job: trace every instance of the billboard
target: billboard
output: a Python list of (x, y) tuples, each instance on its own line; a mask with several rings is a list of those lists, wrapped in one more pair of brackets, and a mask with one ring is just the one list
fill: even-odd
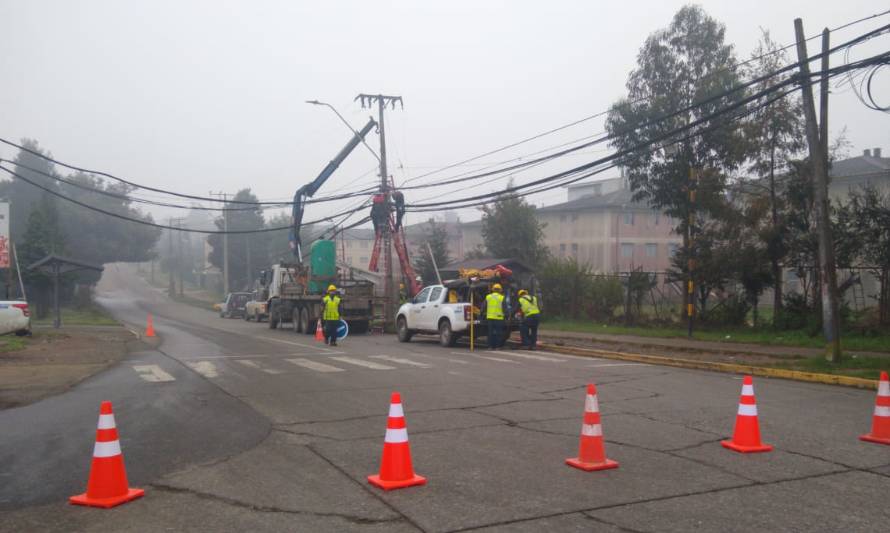
[(5, 202), (0, 202), (0, 268), (10, 268), (10, 250), (9, 227), (9, 203)]

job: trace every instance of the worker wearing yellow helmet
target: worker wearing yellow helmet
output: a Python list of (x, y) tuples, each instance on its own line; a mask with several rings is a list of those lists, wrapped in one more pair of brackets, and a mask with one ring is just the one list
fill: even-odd
[(340, 319), (339, 307), (341, 299), (337, 292), (337, 287), (332, 284), (327, 287), (327, 293), (323, 298), (323, 327), (325, 339), (325, 343), (336, 347), (337, 331), (339, 327)]
[(538, 303), (537, 297), (529, 295), (527, 290), (522, 289), (518, 291), (518, 303), (523, 320), (520, 327), (520, 331), (522, 340), (522, 346), (530, 350), (535, 350), (537, 343), (537, 334), (540, 316), (540, 309)]
[(505, 310), (504, 311), (505, 299), (502, 286), (498, 283), (491, 285), (491, 292), (486, 296), (484, 304), (484, 311), (487, 323), (488, 349), (493, 350), (499, 349), (505, 344), (506, 338), (504, 334)]

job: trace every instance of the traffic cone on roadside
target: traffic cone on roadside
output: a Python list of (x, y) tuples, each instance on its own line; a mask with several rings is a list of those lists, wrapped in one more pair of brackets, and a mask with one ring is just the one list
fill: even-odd
[(153, 326), (153, 322), (152, 315), (149, 313), (147, 316), (147, 324), (145, 332), (145, 337), (156, 337), (155, 331)]
[(873, 420), (871, 433), (860, 436), (860, 440), (881, 444), (890, 445), (890, 380), (886, 371), (882, 371), (880, 377), (875, 407), (873, 415)]
[(741, 453), (770, 452), (774, 447), (762, 443), (760, 434), (757, 407), (753, 387), (753, 380), (751, 376), (744, 376), (743, 385), (732, 440), (720, 441), (724, 447)]
[(144, 491), (140, 489), (129, 488), (122, 454), (118, 438), (111, 402), (103, 401), (101, 406), (91, 468), (86, 493), (70, 497), (69, 502), (73, 504), (105, 508), (113, 507), (140, 497), (144, 495)]
[(597, 393), (595, 385), (590, 383), (587, 388), (578, 457), (566, 459), (566, 464), (585, 471), (596, 471), (617, 468), (620, 464), (605, 457), (601, 420), (599, 411)]
[(391, 394), (391, 401), (379, 475), (372, 475), (367, 478), (370, 483), (385, 490), (389, 490), (425, 484), (426, 478), (415, 474), (413, 470), (406, 426), (400, 395), (397, 391)]
[(318, 319), (315, 335), (315, 340), (321, 342), (325, 341), (325, 337), (322, 330), (323, 330), (322, 321)]

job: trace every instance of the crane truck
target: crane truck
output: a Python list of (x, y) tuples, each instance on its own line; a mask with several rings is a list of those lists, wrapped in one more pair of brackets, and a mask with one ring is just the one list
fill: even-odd
[(294, 195), (289, 242), (295, 261), (276, 264), (261, 274), (260, 283), (265, 289), (269, 328), (274, 329), (283, 323), (292, 323), (295, 332), (309, 334), (314, 333), (318, 319), (322, 316), (322, 299), (328, 286), (332, 284), (337, 287), (341, 297), (340, 312), (343, 319), (348, 323), (351, 333), (367, 332), (373, 313), (374, 299), (372, 282), (342, 277), (336, 266), (336, 248), (333, 240), (317, 239), (310, 245), (309, 262), (304, 262), (300, 233), (305, 204), (330, 177), (342, 162), (377, 124), (372, 118), (326, 166), (313, 181), (299, 188)]

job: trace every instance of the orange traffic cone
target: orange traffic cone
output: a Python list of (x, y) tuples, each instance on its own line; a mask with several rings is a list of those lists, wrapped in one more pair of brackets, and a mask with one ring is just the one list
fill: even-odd
[(874, 413), (871, 433), (860, 436), (860, 440), (871, 442), (890, 445), (890, 380), (886, 371), (882, 371), (880, 377)]
[(144, 491), (140, 489), (129, 488), (114, 418), (111, 402), (105, 401), (101, 404), (97, 433), (89, 479), (86, 493), (70, 497), (69, 501), (73, 504), (105, 508), (109, 508), (135, 499), (144, 495)]
[(315, 335), (315, 340), (321, 342), (325, 341), (325, 336), (323, 332), (323, 328), (322, 321), (318, 319)]
[(601, 420), (599, 411), (597, 393), (595, 385), (591, 383), (587, 387), (584, 414), (580, 440), (578, 457), (566, 459), (566, 464), (585, 471), (596, 471), (617, 468), (620, 464), (605, 457)]
[(732, 440), (720, 441), (724, 447), (741, 453), (768, 452), (774, 448), (770, 445), (766, 445), (761, 442), (756, 402), (753, 387), (753, 380), (751, 376), (744, 376), (741, 396)]
[(147, 320), (147, 324), (145, 332), (145, 337), (155, 337), (155, 331), (153, 327), (153, 322), (152, 315), (148, 313)]
[(385, 490), (389, 490), (425, 484), (427, 479), (415, 474), (413, 470), (405, 420), (399, 392), (393, 392), (391, 396), (391, 402), (379, 475), (372, 475), (367, 478), (370, 483)]

